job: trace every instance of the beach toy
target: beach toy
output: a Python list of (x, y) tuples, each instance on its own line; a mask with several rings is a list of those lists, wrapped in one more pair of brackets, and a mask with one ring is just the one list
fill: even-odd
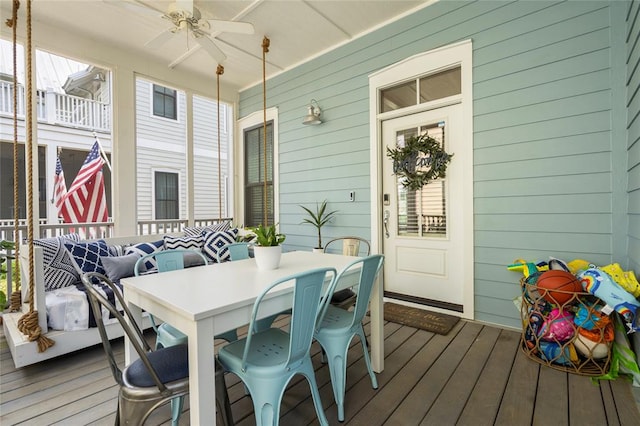
[(574, 324), (578, 327), (588, 330), (599, 329), (603, 328), (611, 323), (609, 317), (601, 313), (602, 306), (589, 303), (587, 304), (581, 304), (575, 314), (574, 320)]
[(630, 293), (637, 298), (640, 294), (640, 284), (637, 280), (633, 271), (624, 272), (621, 267), (618, 263), (614, 263), (603, 267), (600, 267), (600, 269), (607, 273), (617, 284), (625, 290)]
[(507, 269), (512, 271), (521, 272), (523, 273), (524, 277), (527, 277), (539, 271), (535, 263), (531, 262), (527, 262), (521, 259), (516, 259), (512, 264), (508, 265)]
[(560, 259), (554, 258), (555, 257), (550, 257), (550, 259), (548, 263), (548, 269), (551, 270), (562, 270), (568, 272), (570, 272), (570, 268), (568, 267), (567, 263)]
[(604, 329), (591, 331), (579, 328), (575, 341), (573, 342), (576, 349), (581, 355), (595, 359), (600, 359), (608, 357), (610, 345), (614, 338), (613, 324), (609, 323)]
[(535, 311), (530, 311), (528, 318), (528, 323), (525, 327), (525, 334), (524, 338), (527, 346), (533, 353), (537, 353), (537, 349), (538, 337), (541, 328), (544, 321), (543, 315), (539, 312)]
[(537, 281), (537, 286), (542, 295), (543, 298), (551, 303), (562, 305), (566, 303), (573, 298), (574, 293), (583, 291), (578, 279), (572, 274), (563, 270), (549, 270), (541, 274)]
[(588, 262), (586, 260), (580, 259), (575, 259), (567, 263), (567, 265), (569, 269), (569, 271), (575, 275), (579, 272), (588, 269), (593, 266)]
[(562, 344), (554, 342), (541, 341), (539, 345), (540, 349), (540, 357), (544, 360), (563, 365), (571, 365), (579, 360), (575, 347), (572, 343)]
[(540, 329), (540, 338), (549, 341), (553, 341), (562, 342), (570, 339), (574, 336), (575, 330), (573, 323), (573, 316), (568, 310), (561, 310), (558, 308), (554, 308), (542, 325)]
[(628, 329), (628, 332), (634, 332), (640, 329), (636, 323), (637, 317), (637, 311), (640, 306), (640, 302), (633, 297), (634, 296), (622, 288), (605, 272), (597, 268), (590, 268), (579, 273), (578, 276), (584, 290), (596, 296), (606, 303), (610, 308), (618, 312), (622, 317)]

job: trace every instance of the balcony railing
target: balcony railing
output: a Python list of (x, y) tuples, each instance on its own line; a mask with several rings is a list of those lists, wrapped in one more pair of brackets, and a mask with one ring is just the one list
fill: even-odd
[[(41, 221), (39, 227), (40, 231), (38, 236), (34, 236), (34, 238), (48, 238), (62, 235), (74, 232), (79, 233), (82, 237), (90, 239), (108, 238), (114, 236), (114, 222), (71, 224), (62, 223), (56, 224), (46, 224)], [(183, 231), (185, 226), (190, 225), (187, 219), (170, 219), (168, 220), (142, 220), (138, 221), (138, 235), (161, 234), (174, 233)], [(12, 220), (2, 220), (0, 223), (0, 240), (14, 241), (14, 226)], [(233, 223), (233, 218), (218, 218), (214, 219), (195, 219), (192, 226), (205, 226), (225, 222)], [(13, 276), (14, 272), (12, 262), (7, 262), (7, 300), (9, 300), (13, 289)], [(24, 221), (20, 221), (18, 229), (19, 234), (17, 241), (23, 241), (27, 240), (27, 227)], [(4, 310), (4, 306), (0, 306), (0, 312)]]
[[(37, 90), (36, 97), (36, 107), (38, 121), (50, 124), (100, 131), (110, 131), (110, 104), (50, 91)], [(13, 96), (14, 86), (12, 82), (0, 81), (0, 115), (13, 115)], [(25, 113), (25, 91), (24, 86), (18, 84), (17, 109), (17, 116), (24, 119)]]

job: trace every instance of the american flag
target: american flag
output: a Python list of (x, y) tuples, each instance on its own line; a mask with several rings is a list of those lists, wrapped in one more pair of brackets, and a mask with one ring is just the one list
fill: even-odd
[(106, 222), (108, 218), (106, 199), (104, 187), (104, 179), (101, 171), (104, 161), (100, 154), (100, 149), (98, 141), (96, 141), (68, 191), (61, 209), (61, 213), (63, 218), (66, 223), (75, 223)]
[(57, 157), (56, 166), (54, 180), (54, 187), (53, 202), (58, 212), (58, 216), (62, 216), (62, 206), (65, 198), (67, 194), (66, 182), (65, 181), (64, 174), (59, 156)]

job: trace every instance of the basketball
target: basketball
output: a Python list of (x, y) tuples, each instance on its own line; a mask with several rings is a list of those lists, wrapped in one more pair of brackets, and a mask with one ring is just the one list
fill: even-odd
[(573, 293), (580, 292), (582, 291), (582, 287), (578, 279), (572, 273), (562, 270), (548, 270), (541, 274), (537, 281), (537, 286), (543, 294), (542, 297), (549, 302), (558, 305), (563, 305), (573, 297)]

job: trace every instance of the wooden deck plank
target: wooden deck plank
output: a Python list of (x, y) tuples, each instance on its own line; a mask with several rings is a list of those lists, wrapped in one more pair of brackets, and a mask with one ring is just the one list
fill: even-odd
[[(345, 425), (416, 424), (424, 418), (426, 424), (490, 425), (494, 424), (525, 425), (538, 423), (551, 424), (566, 424), (563, 419), (568, 418), (569, 424), (639, 425), (640, 415), (629, 382), (624, 378), (592, 384), (590, 378), (557, 371), (541, 366), (523, 355), (518, 348), (519, 332), (461, 321), (447, 337), (389, 322), (385, 323), (385, 371), (378, 375), (379, 390), (373, 390), (362, 358), (360, 343), (355, 338), (349, 353)], [(17, 424), (40, 425), (112, 425), (115, 418), (117, 387), (110, 375), (102, 348), (98, 346), (16, 370), (11, 361), (11, 355), (0, 335), (0, 424), (7, 426)], [(318, 423), (308, 388), (303, 381), (297, 380), (287, 391), (280, 421), (281, 426), (294, 426)], [(239, 425), (255, 425), (250, 397), (246, 396), (242, 385), (235, 376), (227, 375), (226, 380), (233, 403), (232, 410)], [(327, 366), (321, 363), (318, 345), (312, 347), (313, 361), (324, 407), (330, 426), (338, 424)], [(167, 404), (153, 412), (147, 426), (170, 426), (170, 408)], [(552, 399), (553, 395), (549, 390), (559, 386), (564, 379), (567, 405)], [(189, 425), (189, 404), (186, 400), (184, 413), (180, 420), (181, 425)], [(122, 339), (113, 344), (119, 358), (124, 359)], [(417, 402), (430, 405), (430, 409), (413, 410)], [(415, 401), (405, 405), (405, 400)]]
[(519, 340), (521, 334), (508, 330), (501, 330), (493, 349), (479, 379), (474, 387), (458, 421), (458, 425), (489, 425), (494, 423), (510, 373)]
[[(415, 335), (419, 331), (413, 328), (402, 326), (397, 332), (390, 336), (390, 340), (385, 339), (385, 348), (387, 348), (387, 342), (392, 344), (385, 360), (385, 370), (377, 376), (379, 388), (373, 389), (369, 380), (361, 380), (350, 384), (347, 388), (345, 398), (345, 421), (347, 422), (363, 408), (371, 398), (375, 396), (394, 376), (407, 362), (414, 354), (419, 343), (414, 343)], [(330, 407), (326, 410), (326, 414), (332, 423), (337, 421), (337, 407), (333, 402)], [(365, 377), (366, 369), (362, 365), (359, 371), (355, 372), (356, 376)]]
[(558, 370), (550, 368), (540, 368), (538, 382), (533, 420), (532, 425), (548, 425), (549, 421), (548, 412), (555, 412), (553, 420), (554, 425), (561, 426), (569, 424), (569, 410), (567, 374)]
[[(375, 394), (351, 419), (353, 423), (372, 425), (383, 424), (398, 405), (419, 379), (421, 375), (415, 373), (433, 362), (433, 361), (451, 339), (441, 339), (441, 344), (432, 340), (436, 336), (432, 333), (419, 330), (403, 348), (403, 358), (398, 358), (397, 363), (400, 368)], [(432, 353), (425, 353), (427, 347), (432, 348)], [(402, 366), (404, 359), (408, 361)]]
[(640, 425), (640, 412), (632, 394), (630, 383), (626, 378), (621, 377), (616, 380), (610, 382), (611, 391), (615, 401), (616, 411), (618, 415), (620, 424), (625, 425)]
[[(367, 370), (361, 354), (356, 361), (351, 364), (347, 370), (347, 377), (345, 397), (345, 419), (360, 406), (361, 389), (365, 389), (372, 394), (377, 391), (372, 389)], [(385, 350), (391, 355), (406, 350), (410, 353), (411, 349), (405, 345), (412, 340), (418, 330), (401, 326), (396, 329), (397, 324), (387, 323), (396, 330), (388, 336), (385, 325)], [(337, 422), (337, 411), (334, 399), (328, 368), (324, 368), (316, 376), (322, 383), (318, 383), (321, 398), (325, 407), (325, 413), (329, 422), (333, 424)], [(288, 412), (281, 418), (281, 423), (298, 425), (316, 421), (316, 414), (311, 400), (307, 397), (306, 405), (300, 405), (294, 410)], [(377, 375), (379, 387), (384, 379), (384, 374), (387, 370), (388, 365), (385, 365), (385, 372)], [(357, 345), (352, 352), (361, 353), (361, 349)], [(353, 400), (354, 396), (358, 399)]]
[(572, 395), (580, 395), (580, 398), (573, 398), (569, 399), (569, 416), (571, 424), (607, 424), (607, 419), (602, 400), (602, 396), (599, 385), (592, 383), (591, 378), (574, 374), (568, 375), (569, 391)]
[(607, 419), (607, 424), (610, 426), (617, 426), (621, 425), (617, 410), (616, 409), (614, 397), (611, 387), (611, 382), (608, 380), (602, 380), (599, 382), (600, 386), (602, 395), (603, 403)]
[[(390, 424), (419, 424), (433, 404), (471, 345), (482, 328), (481, 324), (462, 322), (462, 327), (457, 333), (452, 335), (453, 339), (437, 358), (434, 363), (430, 365), (411, 392), (398, 406), (388, 420)], [(453, 334), (453, 330), (448, 334)]]
[(495, 424), (507, 426), (531, 424), (534, 406), (537, 387), (538, 374), (540, 365), (532, 361), (518, 349), (515, 354), (515, 359), (503, 396), (496, 419)]
[(484, 367), (500, 333), (499, 329), (488, 327), (484, 327), (455, 371), (423, 420), (421, 424), (426, 425), (440, 425), (450, 423), (459, 418), (474, 387)]

